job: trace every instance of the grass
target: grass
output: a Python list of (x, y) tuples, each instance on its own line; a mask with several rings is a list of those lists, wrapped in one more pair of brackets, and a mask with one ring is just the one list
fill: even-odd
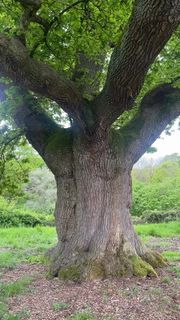
[(32, 278), (22, 278), (22, 279), (15, 281), (17, 282), (5, 284), (0, 284), (0, 298), (1, 300), (7, 298), (11, 297), (17, 294), (20, 294), (26, 291), (28, 285), (32, 282)]
[(74, 315), (69, 317), (68, 320), (96, 320), (95, 317), (94, 317), (88, 312), (79, 312)]
[(9, 247), (18, 249), (31, 248), (37, 247), (43, 250), (50, 246), (50, 245), (55, 243), (56, 239), (56, 237), (55, 228), (51, 227), (44, 227), (38, 226), (33, 228), (25, 227), (17, 228), (19, 227), (11, 228), (1, 228), (0, 231), (1, 247)]
[[(38, 226), (33, 228), (29, 227), (13, 228), (0, 228), (0, 268), (13, 268), (17, 265), (23, 262), (30, 263), (42, 263), (43, 259), (42, 257), (45, 251), (56, 244), (57, 238), (55, 228), (51, 227), (46, 227)], [(142, 238), (145, 243), (148, 242), (150, 236), (161, 237), (165, 238), (177, 236), (180, 234), (180, 223), (176, 221), (177, 222), (162, 223), (158, 224), (136, 225), (135, 228), (138, 233)], [(177, 260), (177, 256), (170, 253), (165, 253), (166, 257), (172, 260)]]
[(69, 304), (62, 302), (57, 302), (52, 304), (52, 308), (54, 311), (58, 311), (66, 309), (69, 307)]
[(165, 251), (164, 253), (163, 251), (163, 256), (167, 259), (171, 261), (180, 261), (180, 253), (175, 251)]
[(165, 238), (179, 236), (180, 234), (180, 222), (176, 221), (172, 222), (164, 223), (152, 224), (136, 225), (135, 228), (137, 232), (139, 235), (145, 237), (143, 236), (163, 237)]
[[(38, 226), (34, 228), (20, 227), (22, 228), (0, 228), (0, 268), (11, 268), (15, 267), (20, 263), (24, 262), (35, 263), (41, 263), (43, 259), (42, 256), (47, 249), (55, 245), (57, 240), (56, 234), (55, 232), (55, 228), (49, 227), (42, 227)], [(4, 250), (1, 253), (1, 248)]]
[[(17, 265), (23, 262), (34, 263), (43, 263), (43, 255), (45, 251), (56, 244), (57, 238), (55, 228), (51, 227), (46, 227), (38, 226), (33, 228), (22, 227), (12, 228), (0, 228), (0, 268), (13, 268)], [(16, 315), (12, 315), (8, 312), (7, 305), (7, 299), (17, 294), (22, 294), (27, 291), (27, 286), (31, 283), (32, 279), (30, 278), (23, 278), (13, 283), (3, 284), (0, 283), (0, 320), (21, 320), (29, 317), (29, 310), (23, 310)], [(180, 222), (171, 222), (167, 223), (138, 225), (135, 226), (137, 232), (142, 238), (145, 243), (153, 237), (159, 237), (158, 245), (168, 246), (169, 237), (178, 237), (180, 233)], [(170, 270), (175, 273), (177, 277), (180, 275), (180, 268), (175, 265), (175, 261), (180, 261), (180, 253), (173, 251), (164, 251), (163, 255), (174, 264), (169, 266)], [(94, 316), (87, 310), (73, 314), (67, 320), (95, 320)], [(61, 302), (54, 302), (52, 305), (52, 310), (57, 311), (68, 308), (68, 304)], [(130, 296), (138, 295), (140, 289), (133, 286)], [(171, 279), (167, 277), (162, 280), (163, 283), (170, 284)], [(153, 291), (152, 295), (161, 295), (159, 291)], [(112, 319), (112, 316), (106, 319)]]
[(0, 319), (3, 320), (19, 320), (23, 318), (27, 318), (29, 314), (30, 313), (26, 310), (22, 310), (19, 314), (15, 315), (13, 315), (8, 312), (7, 303), (7, 299), (11, 297), (17, 295), (22, 294), (27, 291), (27, 286), (32, 282), (32, 278), (21, 278), (13, 283), (9, 283), (5, 284), (4, 283), (0, 284)]

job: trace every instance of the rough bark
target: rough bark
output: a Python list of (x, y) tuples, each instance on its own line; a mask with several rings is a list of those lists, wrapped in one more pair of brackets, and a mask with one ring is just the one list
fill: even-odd
[(126, 156), (123, 150), (118, 150), (114, 147), (112, 138), (102, 147), (92, 145), (78, 137), (75, 137), (73, 145), (72, 156), (66, 157), (66, 166), (63, 162), (59, 167), (60, 171), (56, 177), (57, 185), (57, 202), (55, 216), (58, 235), (58, 245), (54, 250), (50, 251), (51, 263), (50, 273), (54, 276), (58, 276), (63, 279), (79, 280), (86, 279), (93, 279), (130, 274), (145, 276), (148, 274), (157, 275), (153, 268), (164, 263), (159, 255), (148, 251), (142, 244), (135, 232), (132, 224), (130, 215), (131, 197), (131, 170), (126, 160)]
[(42, 63), (43, 62), (33, 60), (29, 55), (27, 50), (23, 44), (16, 38), (9, 39), (6, 35), (0, 34), (0, 74), (9, 78), (14, 81), (13, 83), (27, 89), (40, 94), (49, 98), (57, 102), (64, 110), (64, 111), (69, 113), (69, 114), (83, 130), (86, 127), (85, 112), (87, 106), (80, 93), (73, 82), (69, 80), (64, 76), (58, 73), (46, 64)]
[(163, 259), (157, 254), (147, 251), (140, 241), (133, 228), (130, 216), (131, 192), (131, 180), (130, 176), (132, 165), (154, 141), (169, 122), (179, 114), (178, 91), (169, 85), (154, 90), (143, 99), (139, 112), (129, 124), (117, 132), (110, 130), (110, 125), (123, 111), (131, 107), (143, 84), (144, 79), (149, 67), (177, 27), (177, 16), (179, 12), (179, 0), (166, 1), (136, 0), (134, 10), (128, 28), (121, 42), (115, 49), (112, 56), (105, 86), (101, 94), (88, 105), (72, 81), (66, 79), (48, 66), (29, 57), (28, 51), (18, 39), (9, 39), (4, 35), (0, 35), (0, 72), (11, 79), (19, 85), (56, 101), (74, 120), (74, 126), (70, 129), (62, 129), (49, 118), (39, 107), (36, 99), (23, 97), (22, 103), (16, 108), (14, 115), (17, 125), (24, 129), (26, 137), (43, 158), (55, 176), (57, 184), (57, 201), (55, 215), (58, 238), (58, 245), (50, 252), (51, 260), (51, 275), (57, 275), (61, 278), (76, 280), (87, 278), (91, 279), (109, 276), (117, 276), (128, 273), (138, 275), (156, 274), (153, 268), (164, 263)]
[(135, 0), (133, 12), (126, 31), (121, 41), (115, 48), (110, 61), (106, 82), (102, 91), (91, 105), (85, 103), (80, 93), (73, 82), (61, 75), (46, 64), (31, 58), (23, 43), (16, 38), (9, 39), (6, 35), (0, 34), (0, 74), (6, 76), (13, 80), (16, 84), (43, 95), (55, 101), (75, 120), (77, 125), (81, 128), (88, 134), (92, 132), (92, 128), (96, 130), (98, 125), (106, 131), (122, 112), (132, 107), (134, 101), (141, 89), (146, 75), (150, 66), (171, 36), (176, 29), (180, 18), (180, 2), (176, 0), (162, 0), (158, 1), (146, 0)]
[(103, 140), (89, 140), (83, 132), (70, 129), (61, 129), (46, 115), (41, 111), (37, 111), (35, 99), (28, 99), (16, 109), (15, 120), (18, 125), (25, 130), (26, 136), (43, 158), (55, 176), (57, 185), (57, 200), (55, 214), (56, 227), (58, 236), (58, 245), (49, 252), (51, 263), (50, 274), (61, 278), (74, 280), (102, 278), (110, 276), (119, 276), (125, 274), (144, 275), (157, 275), (153, 268), (165, 263), (161, 256), (156, 253), (148, 251), (142, 244), (135, 232), (130, 218), (131, 194), (131, 170), (133, 164), (149, 145), (157, 138), (159, 134), (166, 126), (168, 122), (180, 114), (179, 91), (168, 84), (152, 90), (142, 101), (140, 111), (130, 123), (119, 131), (111, 130)]
[(180, 2), (176, 0), (170, 1), (163, 0), (159, 1), (153, 0), (137, 0), (134, 5), (134, 9), (126, 31), (122, 39), (115, 48), (111, 57), (106, 83), (101, 93), (95, 101), (96, 107), (96, 111), (101, 127), (106, 127), (113, 123), (124, 111), (131, 108), (142, 87), (146, 75), (150, 66), (171, 36), (176, 29), (180, 20)]
[(99, 93), (100, 89), (100, 82), (101, 78), (100, 76), (102, 72), (106, 56), (105, 53), (101, 52), (101, 54), (95, 58), (95, 57), (91, 58), (86, 55), (82, 52), (81, 52), (77, 54), (77, 59), (75, 67), (72, 78), (79, 90), (83, 95), (84, 96), (90, 100), (92, 100)]

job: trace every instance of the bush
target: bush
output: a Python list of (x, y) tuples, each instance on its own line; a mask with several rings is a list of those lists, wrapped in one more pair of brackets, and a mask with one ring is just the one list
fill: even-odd
[(32, 212), (28, 210), (12, 209), (8, 209), (0, 208), (0, 227), (15, 227), (22, 226), (33, 227), (37, 225), (49, 226), (54, 225), (53, 217), (52, 215), (46, 216), (48, 215), (39, 214)]
[(140, 219), (140, 223), (156, 223), (167, 222), (180, 220), (180, 211), (175, 211), (171, 210), (173, 211), (168, 211), (164, 212), (160, 211), (145, 211), (141, 217), (139, 217)]
[(173, 155), (172, 159), (168, 158), (165, 159), (166, 161), (157, 166), (152, 167), (152, 166), (139, 169), (135, 168), (132, 172), (133, 200), (131, 211), (132, 215), (136, 216), (140, 216), (146, 211), (152, 211), (156, 210), (160, 212), (180, 211), (180, 196), (179, 198), (180, 190), (180, 157), (176, 155)]

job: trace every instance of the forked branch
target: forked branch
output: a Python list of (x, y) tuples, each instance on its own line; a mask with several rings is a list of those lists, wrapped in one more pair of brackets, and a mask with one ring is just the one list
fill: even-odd
[(81, 95), (77, 89), (74, 83), (58, 73), (47, 65), (39, 61), (36, 61), (29, 57), (27, 50), (19, 40), (14, 38), (10, 39), (1, 33), (0, 38), (0, 74), (11, 79), (16, 84), (22, 87), (33, 91), (33, 92), (41, 94), (57, 102), (62, 108), (66, 112), (73, 118), (80, 127), (84, 129), (86, 127), (84, 111), (84, 106), (85, 104)]

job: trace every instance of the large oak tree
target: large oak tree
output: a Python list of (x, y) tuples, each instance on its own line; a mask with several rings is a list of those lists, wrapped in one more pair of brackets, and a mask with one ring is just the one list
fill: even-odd
[[(160, 84), (148, 92), (142, 86), (152, 71), (151, 65), (177, 28), (180, 12), (180, 0), (95, 1), (87, 0), (72, 1), (4, 0), (1, 6), (4, 32), (0, 35), (0, 73), (4, 81), (1, 86), (1, 90), (15, 86), (13, 90), (5, 91), (13, 106), (12, 113), (17, 126), (22, 129), (28, 140), (41, 156), (54, 175), (57, 183), (57, 199), (55, 211), (55, 217), (58, 240), (57, 246), (49, 252), (51, 259), (51, 274), (62, 278), (83, 279), (102, 278), (108, 276), (118, 276), (126, 273), (137, 275), (155, 274), (154, 268), (164, 263), (162, 257), (157, 253), (149, 251), (141, 242), (134, 230), (130, 217), (131, 197), (131, 171), (134, 164), (151, 145), (170, 122), (180, 114), (180, 91), (172, 82)], [(57, 106), (67, 112), (71, 124), (70, 128), (63, 128), (53, 119), (52, 108), (58, 114)], [(160, 66), (164, 59), (162, 55), (158, 60)], [(42, 105), (50, 106), (46, 112)]]

